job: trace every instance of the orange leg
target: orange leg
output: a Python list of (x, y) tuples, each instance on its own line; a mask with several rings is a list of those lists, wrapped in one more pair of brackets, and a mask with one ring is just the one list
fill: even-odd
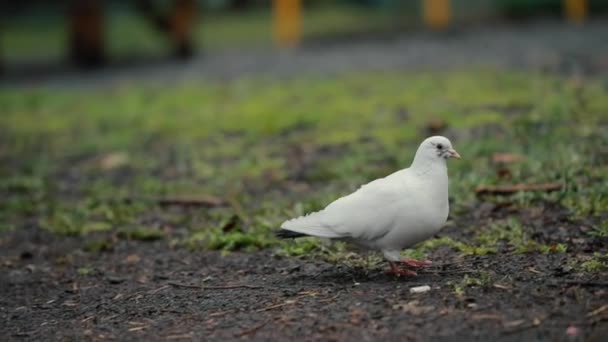
[(406, 259), (402, 259), (400, 263), (403, 265), (416, 269), (431, 265), (432, 263), (431, 261), (425, 260)]
[(399, 267), (397, 263), (389, 261), (390, 268), (387, 272), (387, 274), (396, 276), (400, 277), (401, 276), (407, 277), (412, 276), (417, 276), (417, 272), (401, 267)]

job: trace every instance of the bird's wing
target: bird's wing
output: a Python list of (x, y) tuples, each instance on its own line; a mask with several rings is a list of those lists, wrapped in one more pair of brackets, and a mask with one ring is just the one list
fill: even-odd
[(386, 177), (371, 182), (361, 187), (356, 191), (331, 203), (323, 210), (284, 222), (281, 228), (309, 235), (328, 238), (350, 238), (362, 240), (374, 240), (383, 236), (394, 226), (394, 220), (399, 210), (398, 204), (404, 195), (404, 169)]

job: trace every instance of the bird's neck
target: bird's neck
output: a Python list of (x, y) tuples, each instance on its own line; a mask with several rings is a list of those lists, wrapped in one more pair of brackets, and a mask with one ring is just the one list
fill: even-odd
[(410, 168), (415, 176), (419, 181), (420, 186), (425, 189), (428, 193), (429, 198), (431, 198), (433, 203), (441, 208), (449, 208), (448, 197), (449, 195), (448, 190), (449, 182), (448, 177), (446, 160), (434, 158), (434, 159), (419, 160), (412, 164)]
[(442, 158), (438, 158), (434, 156), (431, 157), (423, 156), (416, 154), (415, 158), (410, 167), (410, 168), (416, 175), (420, 176), (424, 175), (445, 176), (447, 179), (447, 165), (446, 160)]

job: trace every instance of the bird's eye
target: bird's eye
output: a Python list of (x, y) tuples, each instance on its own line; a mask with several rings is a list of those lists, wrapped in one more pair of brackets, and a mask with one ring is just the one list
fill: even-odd
[(442, 149), (443, 147), (443, 145), (442, 144), (438, 144), (435, 146), (439, 149)]

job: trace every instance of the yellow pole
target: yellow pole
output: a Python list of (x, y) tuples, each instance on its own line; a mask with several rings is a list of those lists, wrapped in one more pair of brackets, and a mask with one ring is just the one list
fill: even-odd
[(294, 47), (300, 44), (301, 28), (301, 9), (302, 7), (301, 0), (273, 0), (274, 24), (274, 35), (275, 43), (280, 47)]
[(450, 0), (423, 0), (423, 13), (425, 24), (430, 28), (435, 30), (439, 30), (447, 28), (449, 24), (451, 13)]
[(583, 23), (587, 15), (588, 9), (588, 0), (564, 0), (563, 2), (566, 16), (572, 22), (579, 23)]

